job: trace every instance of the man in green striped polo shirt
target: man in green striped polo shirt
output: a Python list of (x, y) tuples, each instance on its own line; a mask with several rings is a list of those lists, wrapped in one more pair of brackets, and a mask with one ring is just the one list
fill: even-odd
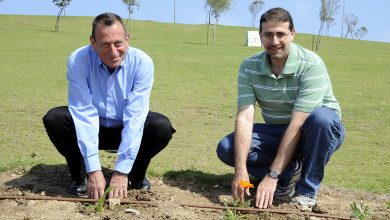
[[(246, 59), (241, 64), (238, 75), (238, 107), (235, 130), (220, 141), (217, 148), (217, 155), (225, 163), (234, 167), (235, 173), (231, 184), (233, 197), (243, 201), (249, 195), (249, 189), (240, 186), (240, 181), (249, 181), (249, 174), (257, 178), (260, 182), (257, 188), (255, 198), (255, 207), (266, 208), (273, 204), (275, 200), (282, 201), (290, 201), (310, 209), (316, 204), (316, 196), (324, 176), (324, 169), (331, 156), (341, 145), (344, 139), (344, 127), (341, 121), (341, 112), (339, 104), (333, 94), (331, 83), (325, 64), (317, 54), (293, 43), (295, 32), (293, 21), (289, 12), (281, 8), (273, 8), (263, 14), (260, 20), (260, 38), (265, 50)], [(256, 102), (258, 104), (265, 123), (254, 123), (254, 115)]]

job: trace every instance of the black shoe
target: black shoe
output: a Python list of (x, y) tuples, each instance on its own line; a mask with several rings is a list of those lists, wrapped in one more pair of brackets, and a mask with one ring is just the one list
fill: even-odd
[(73, 195), (81, 196), (85, 196), (87, 195), (88, 183), (88, 179), (86, 177), (81, 180), (76, 181), (72, 181), (68, 189), (68, 192)]
[(144, 179), (140, 181), (134, 181), (134, 182), (132, 181), (130, 185), (131, 190), (132, 189), (143, 190), (150, 190), (151, 188), (151, 184), (147, 178), (145, 176)]

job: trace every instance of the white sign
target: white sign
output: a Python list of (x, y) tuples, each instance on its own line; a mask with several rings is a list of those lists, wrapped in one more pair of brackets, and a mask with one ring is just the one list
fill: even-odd
[(258, 31), (248, 31), (247, 34), (247, 46), (254, 47), (259, 47), (263, 46), (261, 44), (259, 33)]

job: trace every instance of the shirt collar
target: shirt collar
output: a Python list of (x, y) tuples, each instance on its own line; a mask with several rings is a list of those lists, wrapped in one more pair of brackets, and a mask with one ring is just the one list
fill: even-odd
[(292, 43), (290, 45), (289, 53), (283, 72), (282, 70), (282, 74), (286, 75), (289, 74), (293, 74), (297, 72), (298, 66), (298, 49), (296, 44)]

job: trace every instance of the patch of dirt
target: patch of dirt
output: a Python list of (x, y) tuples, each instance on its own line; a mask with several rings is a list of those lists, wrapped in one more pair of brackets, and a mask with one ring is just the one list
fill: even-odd
[[(209, 184), (199, 180), (196, 176), (191, 180), (178, 177), (168, 176), (161, 178), (151, 178), (152, 190), (148, 191), (131, 190), (127, 200), (134, 201), (147, 201), (141, 204), (123, 204), (109, 209), (108, 207), (101, 213), (94, 212), (85, 204), (77, 202), (70, 202), (49, 200), (0, 199), (0, 219), (100, 219), (108, 220), (113, 219), (201, 219), (222, 219), (226, 212), (222, 209), (211, 209), (188, 207), (193, 205), (212, 206), (223, 206), (226, 200), (231, 201), (230, 190), (230, 177), (219, 178), (218, 183)], [(67, 186), (71, 183), (65, 165), (38, 165), (22, 175), (12, 171), (0, 173), (0, 196), (21, 196), (38, 197), (42, 196), (61, 197), (74, 197), (66, 192)], [(390, 209), (386, 204), (390, 199), (390, 195), (384, 194), (380, 195), (358, 190), (352, 190), (333, 187), (322, 186), (318, 198), (318, 205), (314, 212), (346, 218), (351, 216), (351, 203), (363, 200), (370, 210), (370, 219), (390, 219)], [(255, 213), (247, 213), (250, 219), (308, 219), (304, 214), (274, 214), (261, 212)], [(271, 208), (278, 211), (299, 212), (298, 208), (291, 204), (280, 204)], [(129, 207), (139, 211), (139, 214), (125, 212)], [(310, 219), (324, 219), (318, 217)]]

